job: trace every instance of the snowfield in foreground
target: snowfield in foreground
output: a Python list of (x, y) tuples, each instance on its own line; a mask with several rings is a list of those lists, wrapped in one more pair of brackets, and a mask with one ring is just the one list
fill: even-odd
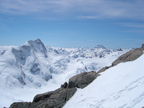
[(100, 76), (89, 85), (83, 89), (78, 89), (74, 96), (68, 101), (64, 107), (65, 108), (140, 108), (144, 107), (144, 67), (143, 69), (144, 63), (144, 55), (143, 55), (136, 60), (135, 61), (118, 64), (118, 65), (111, 68), (100, 74), (102, 75)]

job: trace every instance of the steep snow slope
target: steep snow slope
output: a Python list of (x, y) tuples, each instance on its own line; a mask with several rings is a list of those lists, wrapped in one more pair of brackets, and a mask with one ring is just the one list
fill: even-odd
[(143, 66), (144, 62), (144, 55), (141, 56), (141, 57), (134, 61), (130, 62), (122, 63), (109, 69), (102, 73), (101, 74), (97, 79), (93, 81), (90, 85), (83, 89), (78, 89), (78, 90), (74, 96), (70, 99), (64, 107), (65, 108), (142, 108), (144, 105), (144, 70)]
[(32, 101), (33, 98), (36, 94), (57, 89), (57, 88), (71, 77), (79, 73), (92, 70), (97, 71), (103, 67), (109, 65), (117, 58), (121, 55), (128, 51), (127, 49), (122, 51), (120, 51), (109, 49), (106, 48), (101, 45), (97, 46), (94, 48), (63, 48), (45, 47), (43, 43), (42, 43), (40, 39), (36, 39), (35, 41), (30, 40), (20, 47), (16, 46), (6, 47), (8, 46), (0, 46), (0, 101), (0, 108), (6, 106), (8, 107), (12, 102), (19, 101)]

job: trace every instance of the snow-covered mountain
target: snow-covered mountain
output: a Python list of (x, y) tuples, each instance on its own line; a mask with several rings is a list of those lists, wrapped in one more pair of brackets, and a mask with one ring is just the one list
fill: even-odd
[[(24, 45), (20, 46), (0, 46), (0, 92), (0, 100), (4, 100), (5, 101), (0, 101), (0, 107), (9, 106), (12, 102), (17, 101), (31, 101), (34, 95), (39, 94), (37, 93), (43, 92), (57, 88), (61, 84), (66, 81), (71, 77), (79, 73), (92, 70), (97, 71), (102, 68), (102, 67), (111, 65), (112, 62), (121, 55), (131, 49), (124, 49), (118, 50), (108, 49), (101, 45), (99, 45), (93, 48), (61, 48), (49, 47), (51, 46), (46, 47), (41, 41), (40, 39), (37, 39), (33, 41), (31, 40), (25, 43)], [(20, 94), (23, 92), (25, 94)]]
[(7, 47), (2, 49), (1, 52), (2, 52), (0, 56), (0, 66), (1, 76), (0, 80), (4, 83), (3, 86), (12, 87), (22, 87), (25, 85), (29, 86), (31, 85), (36, 87), (40, 87), (42, 83), (49, 80), (52, 77), (50, 72), (50, 68), (48, 64), (48, 59), (46, 47), (44, 45), (40, 40), (41, 39), (38, 39), (34, 41), (29, 41), (25, 44), (23, 46), (17, 47)]
[[(116, 50), (110, 49), (105, 48), (103, 45), (97, 45), (96, 47), (92, 48), (59, 48), (47, 47), (47, 48), (49, 52), (53, 51), (58, 54), (65, 55), (69, 55), (69, 57), (77, 58), (80, 57), (89, 58), (100, 57), (100, 58), (104, 57), (108, 54), (115, 52), (116, 52)], [(123, 51), (122, 49), (121, 51)]]

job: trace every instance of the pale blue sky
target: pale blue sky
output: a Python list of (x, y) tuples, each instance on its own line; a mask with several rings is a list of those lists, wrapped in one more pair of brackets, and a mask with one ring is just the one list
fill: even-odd
[(63, 47), (94, 47), (97, 45), (101, 44), (108, 48), (120, 48), (118, 47), (126, 48), (135, 47), (140, 47), (143, 42), (144, 44), (144, 0), (85, 0), (0, 0), (0, 46), (17, 45), (15, 46), (23, 45), (26, 41), (31, 40), (35, 40), (36, 38), (40, 38), (46, 46)]

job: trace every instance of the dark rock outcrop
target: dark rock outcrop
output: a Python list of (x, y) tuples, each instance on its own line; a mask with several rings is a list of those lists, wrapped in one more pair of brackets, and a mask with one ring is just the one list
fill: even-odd
[(43, 94), (39, 94), (35, 96), (33, 101), (29, 108), (59, 108), (63, 107), (66, 102), (67, 101), (73, 96), (77, 89), (75, 88), (67, 89), (69, 88), (64, 89), (66, 88), (60, 88), (56, 90), (51, 92), (47, 92)]
[(66, 81), (62, 86), (61, 84), (61, 87), (54, 91), (52, 91), (40, 94), (37, 94), (34, 98), (32, 103), (30, 102), (16, 102), (12, 104), (11, 104), (10, 108), (62, 108), (65, 104), (75, 93), (77, 89), (76, 88), (76, 87), (80, 88), (84, 88), (85, 87), (93, 81), (98, 75), (95, 71), (90, 71), (92, 72), (85, 72), (77, 75), (69, 79), (69, 83), (68, 85)]
[(104, 67), (97, 72), (98, 73), (99, 73), (103, 72), (113, 66), (106, 66)]
[(98, 73), (104, 72), (106, 69), (110, 69), (109, 68), (114, 66), (120, 63), (124, 62), (133, 61), (140, 57), (144, 52), (143, 53), (144, 49), (144, 45), (143, 43), (141, 48), (137, 48), (133, 50), (131, 50), (126, 53), (122, 55), (117, 59), (113, 62), (111, 66), (108, 66), (104, 67), (97, 72)]
[(114, 66), (122, 62), (132, 61), (135, 60), (140, 57), (143, 53), (143, 48), (136, 48), (136, 49), (129, 51), (121, 56), (112, 63), (112, 66)]
[(79, 88), (84, 88), (85, 87), (93, 81), (98, 75), (95, 71), (90, 71), (92, 72), (84, 72), (80, 74), (76, 75), (69, 79), (69, 83), (68, 88), (76, 87)]
[(66, 81), (62, 86), (61, 84), (61, 88), (67, 88), (68, 85)]
[(124, 51), (120, 48), (118, 49), (116, 50), (118, 51)]
[(75, 88), (60, 88), (54, 91), (47, 92), (42, 94), (39, 94), (35, 96), (32, 103), (28, 102), (16, 102), (11, 105), (10, 108), (62, 108), (69, 99), (70, 98), (73, 96), (77, 89)]
[(31, 102), (16, 102), (12, 104), (11, 105), (9, 108), (29, 108), (31, 104)]

